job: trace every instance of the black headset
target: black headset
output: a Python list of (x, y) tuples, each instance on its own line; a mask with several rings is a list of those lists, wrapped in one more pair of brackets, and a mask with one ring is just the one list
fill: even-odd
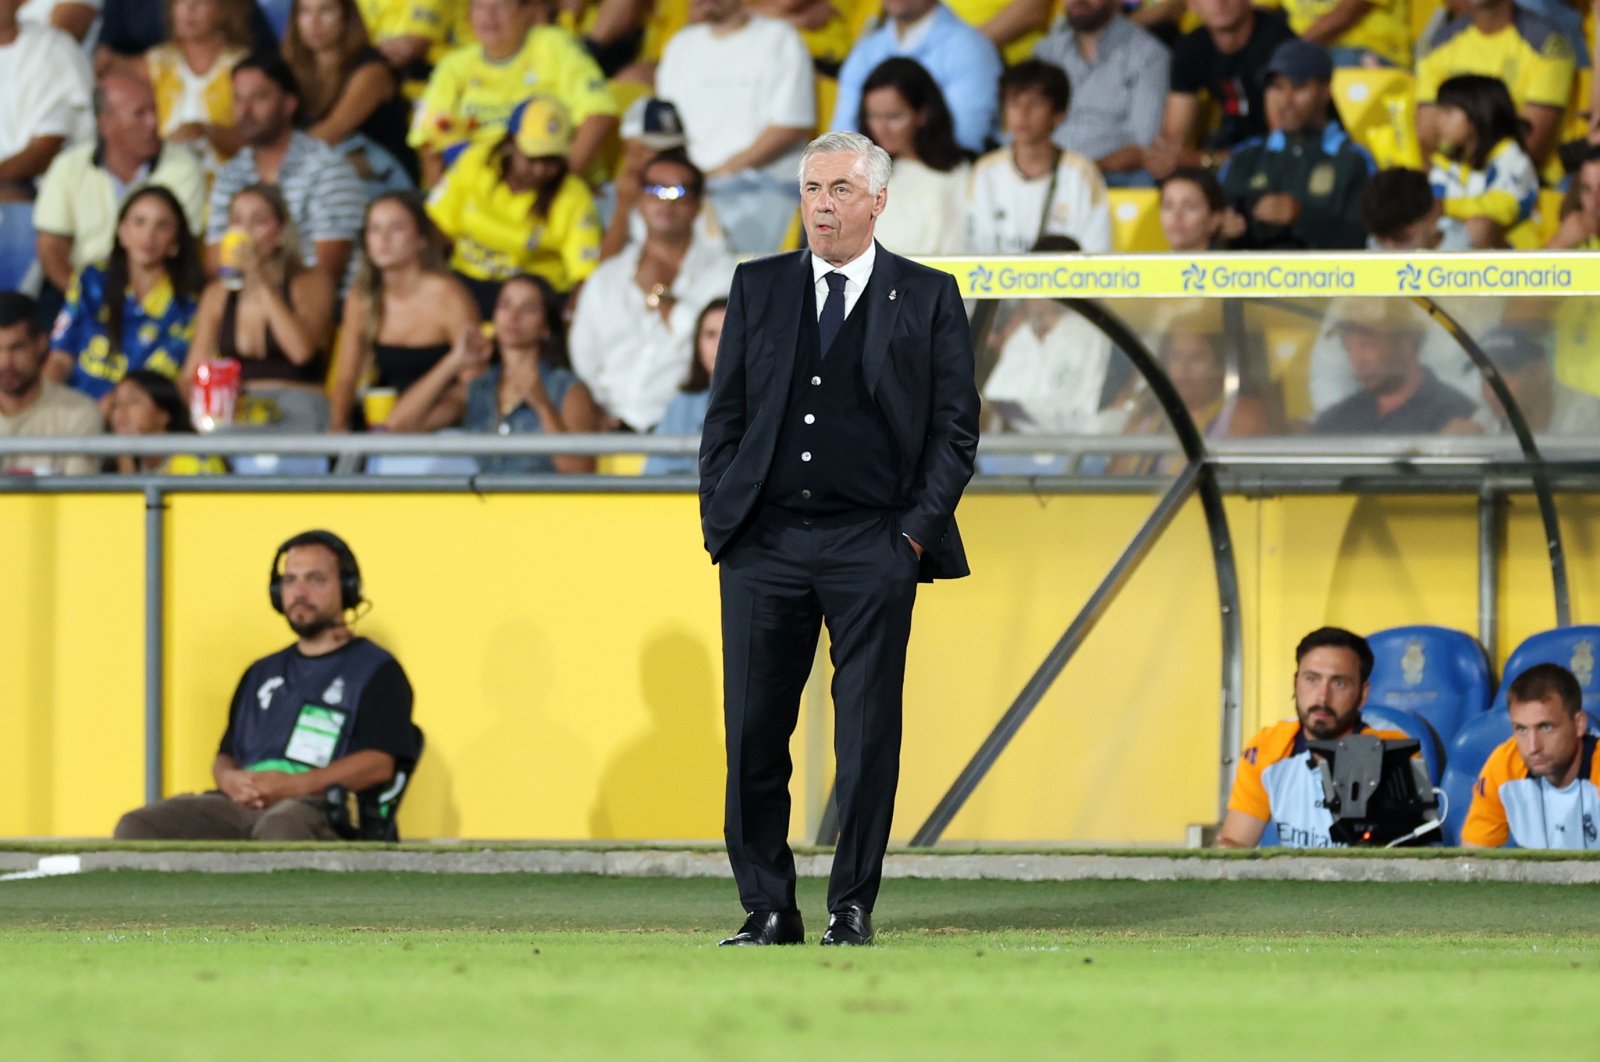
[(355, 609), (362, 601), (362, 579), (358, 563), (350, 547), (337, 534), (324, 530), (310, 530), (295, 535), (279, 546), (273, 559), (269, 582), (269, 595), (273, 609), (280, 614), (284, 612), (282, 563), (287, 553), (294, 549), (312, 545), (320, 545), (334, 552), (337, 562), (341, 596), (341, 607), (345, 610)]

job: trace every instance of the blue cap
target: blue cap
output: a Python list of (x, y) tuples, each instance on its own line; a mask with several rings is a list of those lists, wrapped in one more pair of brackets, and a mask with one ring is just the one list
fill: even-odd
[(1282, 43), (1275, 49), (1267, 66), (1267, 77), (1281, 76), (1296, 84), (1312, 81), (1332, 81), (1333, 63), (1327, 51), (1317, 44), (1296, 38)]

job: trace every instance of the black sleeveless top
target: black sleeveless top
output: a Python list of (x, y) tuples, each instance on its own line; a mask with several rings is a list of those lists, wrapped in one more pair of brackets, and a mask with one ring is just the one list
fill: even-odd
[(374, 352), (378, 373), (378, 385), (403, 392), (427, 374), (451, 350), (451, 344), (447, 343), (415, 347), (382, 343), (374, 341)]
[[(238, 360), (241, 364), (241, 377), (244, 382), (270, 381), (320, 384), (324, 375), (323, 356), (320, 350), (306, 365), (297, 365), (286, 355), (274, 336), (270, 325), (265, 328), (265, 355), (259, 358), (241, 356), (237, 341), (237, 319), (239, 292), (230, 290), (226, 295), (219, 328), (218, 351), (222, 356)], [(287, 280), (279, 291), (286, 302), (293, 310), (293, 301)]]

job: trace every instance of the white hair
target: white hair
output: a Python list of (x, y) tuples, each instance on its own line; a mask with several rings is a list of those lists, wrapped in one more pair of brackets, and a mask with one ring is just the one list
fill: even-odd
[(879, 146), (861, 133), (836, 131), (826, 133), (811, 141), (804, 150), (799, 162), (798, 175), (800, 182), (804, 183), (807, 168), (812, 158), (821, 155), (848, 153), (855, 155), (863, 161), (868, 183), (868, 194), (874, 196), (888, 185), (891, 176), (892, 166), (890, 156)]

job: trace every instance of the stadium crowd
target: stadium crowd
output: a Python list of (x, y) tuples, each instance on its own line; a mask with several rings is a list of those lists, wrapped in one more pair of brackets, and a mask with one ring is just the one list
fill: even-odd
[[(0, 0), (0, 435), (147, 434), (212, 429), (210, 382), (240, 372), (227, 431), (697, 432), (719, 305), (738, 259), (797, 246), (798, 153), (817, 130), (862, 130), (895, 159), (880, 240), (905, 255), (1120, 251), (1113, 197), (1141, 192), (1172, 251), (1600, 247), (1600, 130), (1588, 92), (1590, 12), (1556, 0), (1447, 0), (1426, 24), (1400, 0), (1285, 0), (1274, 10), (1235, 0), (655, 0)], [(1208, 313), (1175, 306), (1149, 333), (1188, 409), (1206, 433), (1502, 431), (1503, 412), (1469, 366), (1410, 306), (1339, 301), (1310, 345), (1304, 402), (1268, 393), (1248, 371), (1242, 389), (1227, 388), (1229, 342)], [(1139, 433), (1160, 431), (1160, 414), (1107, 342), (1075, 316), (1044, 304), (1003, 312), (983, 385), (986, 431)], [(1548, 322), (1480, 320), (1538, 431), (1600, 431), (1600, 402), (1584, 375), (1563, 371)], [(1393, 121), (1346, 126), (1334, 94), (1339, 78), (1394, 74)], [(217, 471), (221, 462), (195, 457), (110, 463), (122, 470)], [(91, 461), (10, 457), (5, 472), (87, 472)], [(490, 461), (496, 471), (590, 471), (589, 459)], [(1102, 467), (1139, 472), (1159, 465), (1123, 456)], [(1534, 218), (1560, 194), (1560, 216)]]

